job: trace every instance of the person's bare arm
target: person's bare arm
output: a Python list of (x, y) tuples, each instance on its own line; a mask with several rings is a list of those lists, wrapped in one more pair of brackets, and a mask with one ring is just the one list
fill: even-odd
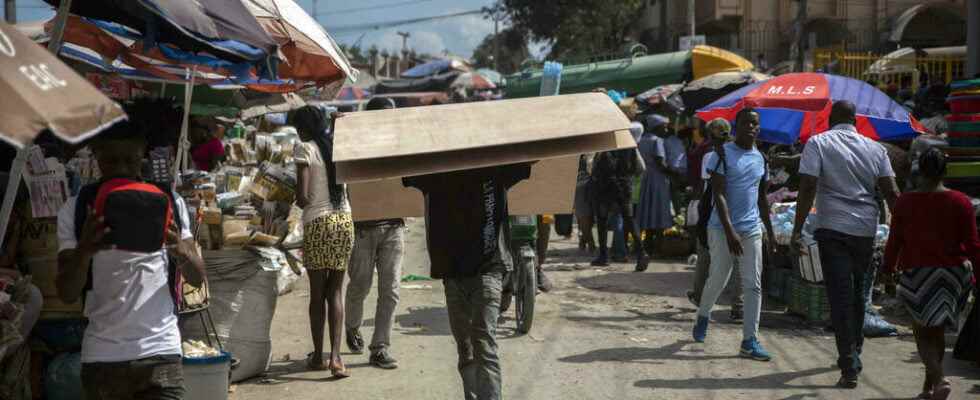
[(730, 213), (726, 198), (726, 188), (727, 184), (724, 175), (714, 173), (711, 178), (712, 190), (713, 192), (714, 206), (724, 230), (730, 251), (734, 255), (739, 257), (742, 253), (742, 249), (739, 236), (731, 222)]
[(180, 270), (183, 277), (194, 287), (201, 287), (206, 277), (205, 268), (205, 264), (198, 251), (196, 241), (192, 238), (181, 240), (177, 227), (172, 221), (167, 233), (168, 250), (171, 256), (175, 257), (181, 267)]
[(55, 282), (58, 292), (58, 297), (67, 304), (73, 304), (81, 297), (88, 279), (89, 271), (95, 253), (104, 248), (103, 239), (110, 229), (105, 226), (103, 218), (95, 216), (94, 211), (90, 209), (76, 248), (62, 251), (58, 255), (58, 272)]
[(881, 194), (887, 205), (889, 210), (895, 210), (897, 200), (900, 194), (898, 186), (894, 177), (880, 177), (877, 183)]
[(297, 180), (296, 203), (300, 208), (304, 208), (310, 203), (309, 192), (310, 182), (309, 165), (305, 164), (296, 164)]
[(800, 186), (798, 195), (796, 212), (792, 237), (792, 241), (795, 247), (802, 253), (806, 252), (801, 240), (802, 236), (802, 231), (809, 213), (813, 206), (815, 200), (817, 187), (819, 182), (818, 177), (802, 174), (800, 176)]

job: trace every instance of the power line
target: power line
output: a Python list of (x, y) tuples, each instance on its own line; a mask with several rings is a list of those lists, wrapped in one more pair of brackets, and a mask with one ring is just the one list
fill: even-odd
[(367, 30), (375, 30), (385, 28), (389, 28), (431, 21), (455, 18), (457, 17), (482, 14), (483, 10), (473, 10), (450, 14), (428, 17), (401, 20), (359, 24), (331, 27), (328, 31), (332, 33), (346, 33)]
[(405, 1), (397, 3), (391, 3), (372, 6), (358, 7), (338, 10), (330, 11), (318, 12), (316, 16), (328, 16), (361, 12), (366, 11), (385, 9), (417, 4), (434, 1), (435, 0), (413, 0), (411, 1)]

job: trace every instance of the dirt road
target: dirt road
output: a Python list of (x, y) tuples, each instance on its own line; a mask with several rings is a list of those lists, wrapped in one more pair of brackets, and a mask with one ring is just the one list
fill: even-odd
[[(690, 335), (695, 309), (684, 297), (693, 273), (687, 265), (665, 262), (653, 263), (647, 273), (633, 273), (631, 266), (619, 265), (599, 270), (587, 266), (588, 259), (578, 254), (571, 241), (554, 239), (547, 269), (557, 289), (539, 297), (534, 328), (530, 335), (516, 337), (511, 313), (498, 331), (506, 399), (912, 399), (919, 391), (923, 374), (910, 332), (904, 328), (899, 338), (871, 339), (865, 343), (864, 358), (865, 370), (858, 390), (836, 390), (835, 348), (831, 333), (780, 311), (767, 309), (762, 317), (761, 340), (774, 357), (768, 364), (737, 358), (742, 327), (728, 322), (728, 306), (717, 306), (705, 345), (692, 342)], [(232, 400), (307, 399), (461, 399), (461, 385), (456, 370), (455, 346), (449, 328), (440, 281), (404, 282), (393, 337), (392, 355), (400, 361), (400, 369), (386, 372), (369, 366), (366, 355), (343, 354), (354, 377), (340, 381), (331, 380), (325, 372), (306, 372), (303, 358), (311, 350), (307, 313), (308, 292), (303, 282), (296, 291), (280, 298), (273, 326), (273, 365), (267, 375), (235, 386)], [(980, 399), (980, 368), (947, 358), (947, 373), (954, 384), (954, 399)], [(422, 226), (410, 223), (404, 274), (428, 275)], [(373, 316), (374, 292), (366, 305), (367, 317)], [(369, 318), (363, 332), (369, 339), (373, 323)]]

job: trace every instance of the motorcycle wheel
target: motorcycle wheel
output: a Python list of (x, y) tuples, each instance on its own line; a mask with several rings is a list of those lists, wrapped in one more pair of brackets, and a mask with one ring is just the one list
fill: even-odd
[(533, 322), (535, 304), (535, 300), (537, 292), (536, 271), (536, 258), (533, 250), (528, 247), (523, 253), (528, 255), (522, 257), (514, 278), (516, 280), (515, 301), (516, 309), (517, 331), (522, 334), (526, 334), (530, 332)]

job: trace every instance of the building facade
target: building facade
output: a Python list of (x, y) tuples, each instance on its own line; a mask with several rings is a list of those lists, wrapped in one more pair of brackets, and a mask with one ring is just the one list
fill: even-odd
[[(907, 46), (920, 48), (965, 45), (966, 31), (966, 0), (808, 0), (806, 18), (803, 22), (806, 48), (836, 47), (854, 51), (870, 51), (885, 52)], [(794, 48), (798, 24), (799, 0), (695, 0), (695, 34), (706, 36), (707, 44), (734, 51), (755, 62), (761, 59), (770, 65), (789, 59)], [(689, 34), (688, 0), (649, 0), (634, 28), (634, 37), (648, 46), (652, 52), (676, 51), (680, 37)]]

